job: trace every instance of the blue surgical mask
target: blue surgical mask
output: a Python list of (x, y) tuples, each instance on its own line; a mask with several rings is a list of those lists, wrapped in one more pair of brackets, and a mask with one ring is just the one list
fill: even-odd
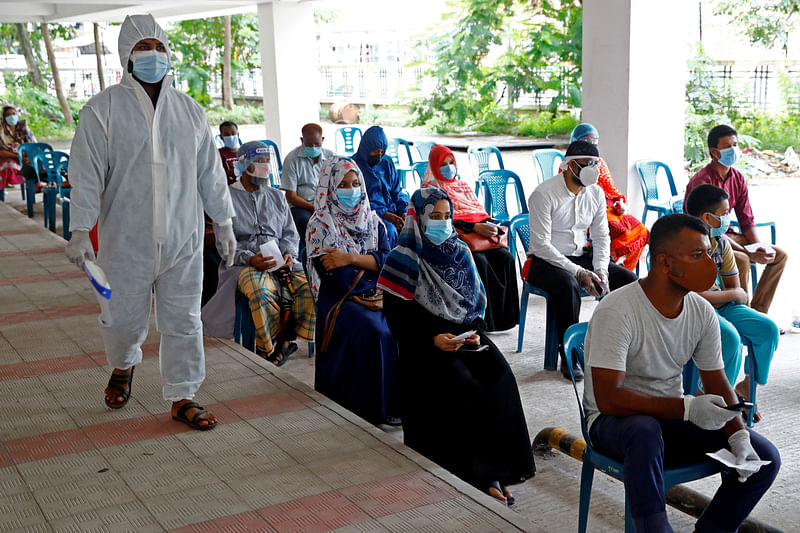
[(730, 168), (738, 161), (739, 157), (739, 152), (738, 147), (735, 146), (723, 149), (720, 149), (720, 156), (719, 160), (720, 164)]
[(439, 168), (440, 172), (444, 180), (449, 181), (455, 179), (457, 175), (457, 171), (455, 165), (451, 164), (447, 164), (449, 165), (444, 165)]
[(19, 120), (19, 118), (17, 114), (10, 114), (12, 115), (8, 115), (5, 119), (6, 123), (11, 126), (16, 126)]
[(730, 213), (721, 216), (711, 215), (720, 222), (720, 227), (716, 228), (710, 226), (710, 233), (712, 237), (718, 237), (724, 235), (728, 230), (730, 226), (732, 218)]
[(438, 220), (429, 219), (426, 224), (425, 235), (434, 245), (440, 245), (450, 237), (452, 233), (452, 222), (450, 219)]
[(306, 155), (310, 158), (314, 159), (320, 156), (322, 151), (322, 148), (317, 146), (310, 147), (308, 146), (304, 146), (304, 151)]
[(240, 146), (240, 141), (238, 136), (223, 136), (222, 140), (224, 147), (235, 150)]
[(356, 187), (354, 188), (338, 188), (336, 191), (338, 201), (345, 209), (354, 209), (362, 199), (362, 191), (360, 187)]
[(156, 83), (162, 80), (169, 70), (169, 60), (166, 53), (152, 50), (134, 52), (130, 55), (133, 63), (133, 74), (140, 80), (147, 83)]

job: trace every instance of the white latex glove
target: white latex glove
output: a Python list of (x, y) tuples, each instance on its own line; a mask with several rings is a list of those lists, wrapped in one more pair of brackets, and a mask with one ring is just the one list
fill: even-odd
[(740, 416), (740, 412), (723, 409), (727, 405), (724, 399), (720, 396), (712, 394), (705, 394), (698, 397), (688, 395), (684, 396), (684, 421), (688, 420), (702, 429), (709, 430), (720, 430), (730, 420), (737, 416)]
[(593, 272), (586, 269), (581, 269), (577, 272), (576, 277), (579, 282), (581, 288), (594, 297), (600, 297), (601, 295), (595, 283), (600, 283), (600, 278)]
[(231, 218), (215, 226), (215, 231), (216, 241), (220, 244), (220, 248), (222, 252), (222, 257), (225, 261), (226, 267), (231, 267), (233, 264), (236, 248), (236, 239), (233, 231)]
[[(752, 447), (748, 430), (742, 429), (733, 434), (727, 439), (732, 452), (736, 457), (736, 463), (741, 464), (747, 461), (756, 460), (760, 460), (760, 458)], [(756, 471), (742, 470), (736, 469), (739, 476), (739, 481), (743, 483)]]
[(79, 268), (83, 269), (83, 264), (84, 260), (96, 261), (96, 259), (93, 247), (89, 235), (89, 230), (81, 229), (77, 229), (72, 232), (72, 236), (65, 249), (65, 253), (71, 262), (75, 263)]

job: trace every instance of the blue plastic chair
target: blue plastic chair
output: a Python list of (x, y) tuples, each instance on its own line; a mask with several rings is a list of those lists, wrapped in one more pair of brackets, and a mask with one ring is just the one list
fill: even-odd
[(415, 178), (416, 182), (416, 188), (420, 188), (426, 171), (428, 166), (428, 161), (420, 161), (413, 164), (411, 168), (411, 175)]
[(468, 147), (468, 156), (473, 175), (477, 180), (482, 172), (492, 169), (492, 157), (494, 156), (497, 170), (503, 170), (504, 166), (500, 150), (493, 146), (486, 146), (482, 147)]
[[(42, 187), (44, 208), (44, 226), (55, 232), (56, 230), (55, 211), (56, 199), (59, 193), (59, 180), (57, 174), (57, 169), (62, 162), (69, 160), (69, 155), (63, 152), (55, 151), (40, 151), (31, 158), (31, 164), (34, 168), (39, 183), (43, 183)], [(33, 198), (29, 196), (28, 202), (32, 208)]]
[[(593, 447), (590, 440), (581, 398), (578, 393), (573, 374), (572, 353), (576, 355), (583, 367), (584, 363), (584, 341), (587, 329), (587, 323), (573, 324), (566, 332), (564, 341), (567, 365), (569, 369), (578, 404), (581, 422), (581, 430), (585, 444), (581, 477), (578, 533), (585, 533), (587, 529), (588, 516), (594, 470), (597, 469), (619, 480), (624, 480), (624, 470), (622, 462), (599, 453)], [(713, 475), (722, 471), (722, 466), (709, 460), (694, 464), (675, 468), (665, 468), (663, 472), (663, 478), (665, 493), (671, 486), (692, 481)], [(634, 533), (633, 523), (626, 496), (625, 513), (625, 533)]]
[(278, 162), (279, 175), (275, 178), (274, 173), (271, 177), (271, 186), (278, 188), (280, 187), (280, 178), (282, 175), (282, 161), (279, 149), (276, 143), (271, 140), (266, 139), (261, 141), (269, 147), (272, 147), (275, 153), (276, 158)]
[[(53, 151), (52, 146), (46, 143), (24, 143), (18, 147), (18, 155), (20, 165), (23, 165), (23, 154), (28, 156), (29, 161), (32, 161), (34, 155), (35, 155), (41, 151)], [(29, 218), (33, 218), (33, 206), (35, 195), (36, 182), (28, 184), (29, 179), (21, 188), (22, 200), (26, 200), (26, 196), (34, 199), (27, 201), (27, 213)]]
[(556, 166), (564, 160), (564, 154), (560, 151), (556, 149), (538, 149), (532, 151), (532, 158), (540, 179), (537, 181), (540, 183), (552, 177), (558, 173)]
[[(408, 141), (401, 138), (389, 138), (385, 155), (391, 159), (399, 175), (400, 182), (402, 187), (406, 189), (406, 175), (411, 172), (414, 161), (412, 155), (411, 147)], [(401, 152), (405, 154), (406, 163), (401, 162)], [(401, 145), (403, 148), (401, 151)]]
[(417, 151), (422, 161), (426, 161), (428, 160), (430, 152), (432, 148), (436, 143), (431, 141), (414, 141), (413, 146)]
[(58, 195), (61, 200), (62, 210), (62, 230), (64, 239), (68, 241), (71, 239), (71, 232), (69, 231), (70, 219), (70, 210), (71, 188), (62, 188), (62, 182), (65, 178), (68, 179), (68, 171), (69, 159), (67, 158), (59, 163), (56, 169), (56, 174), (58, 189)]
[[(242, 292), (237, 289), (235, 299), (234, 341), (248, 350), (255, 352), (255, 326), (253, 321), (248, 299)], [(314, 357), (315, 345), (314, 341), (308, 341), (308, 348), (309, 357)]]
[[(744, 363), (745, 367), (745, 374), (750, 377), (749, 386), (749, 401), (753, 403), (754, 407), (749, 411), (747, 419), (747, 425), (752, 428), (754, 424), (754, 416), (757, 409), (756, 396), (757, 384), (755, 379), (756, 365), (753, 346), (750, 339), (740, 334), (743, 348), (747, 350)], [(684, 367), (683, 372), (683, 376), (684, 394), (690, 394), (695, 395), (699, 389), (699, 372), (692, 358)]]
[(509, 170), (484, 170), (480, 175), (476, 185), (476, 197), (483, 191), (485, 209), (491, 217), (506, 225), (510, 224), (511, 216), (508, 211), (507, 198), (507, 189), (509, 185), (513, 185), (515, 190), (519, 213), (528, 213), (528, 208), (521, 181), (517, 174)]
[[(658, 217), (674, 212), (673, 204), (682, 199), (678, 194), (671, 171), (665, 163), (653, 160), (639, 160), (634, 163), (640, 177), (640, 183), (645, 203), (643, 215), (641, 219), (644, 225), (648, 211), (655, 211)], [(658, 173), (662, 169), (667, 178), (670, 189), (670, 197), (662, 199), (659, 194), (657, 183)]]
[[(520, 314), (518, 328), (518, 338), (517, 353), (522, 352), (528, 301), (530, 294), (534, 294), (545, 298), (546, 304), (544, 361), (544, 370), (556, 370), (558, 358), (558, 338), (555, 322), (555, 314), (547, 292), (530, 284), (524, 279), (520, 305)], [(530, 236), (529, 219), (528, 214), (519, 214), (512, 219), (509, 228), (509, 237), (508, 241), (510, 254), (516, 258), (521, 272), (523, 264), (518, 255), (516, 246), (518, 239), (523, 248), (524, 252), (528, 251)]]
[(350, 157), (355, 153), (358, 145), (362, 137), (362, 132), (360, 128), (356, 127), (342, 127), (337, 130), (335, 136), (335, 145), (336, 153)]
[[(771, 244), (776, 245), (776, 227), (775, 222), (771, 221), (767, 222), (756, 223), (756, 227), (770, 227)], [(751, 275), (752, 291), (755, 292), (758, 281), (758, 274), (757, 263), (753, 261), (750, 262), (751, 270)], [(739, 225), (737, 221), (731, 221), (731, 227), (735, 229), (739, 229)]]

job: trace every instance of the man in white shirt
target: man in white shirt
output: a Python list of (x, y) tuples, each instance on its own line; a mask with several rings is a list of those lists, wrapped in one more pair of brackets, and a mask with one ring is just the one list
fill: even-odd
[[(569, 145), (562, 167), (563, 173), (545, 181), (534, 190), (529, 199), (530, 233), (528, 283), (549, 293), (548, 304), (554, 312), (562, 362), (561, 372), (569, 380), (569, 372), (563, 361), (564, 356), (562, 342), (565, 331), (579, 320), (582, 289), (593, 296), (602, 297), (608, 292), (636, 280), (636, 274), (610, 261), (610, 240), (606, 212), (606, 202), (603, 190), (596, 184), (599, 176), (597, 146), (583, 141), (576, 141)], [(577, 364), (575, 368), (576, 379), (582, 379), (583, 375)], [(587, 229), (591, 238), (591, 245), (587, 237)]]
[(301, 145), (293, 150), (285, 157), (281, 179), (281, 188), (285, 191), (287, 200), (291, 207), (291, 213), (300, 237), (301, 243), (305, 243), (305, 235), (307, 223), (314, 210), (314, 201), (321, 168), (325, 159), (334, 154), (329, 150), (322, 148), (324, 138), (322, 129), (318, 124), (310, 123), (303, 126), (301, 133)]
[[(771, 485), (780, 467), (780, 456), (775, 446), (762, 436), (746, 428), (739, 411), (724, 408), (739, 401), (726, 376), (721, 355), (719, 322), (711, 304), (696, 293), (712, 286), (717, 274), (705, 222), (682, 213), (662, 217), (653, 225), (650, 237), (651, 268), (647, 277), (610, 294), (597, 307), (590, 322), (585, 341), (586, 382), (583, 402), (592, 445), (600, 452), (623, 461), (626, 496), (636, 531), (673, 532), (666, 518), (663, 468), (705, 461), (705, 453), (727, 448), (736, 456), (736, 465), (753, 460), (772, 461), (755, 472), (742, 469), (723, 470), (722, 484), (696, 524), (696, 532), (734, 532), (738, 528)], [(691, 357), (699, 370), (705, 393), (700, 396), (683, 395), (682, 370)]]

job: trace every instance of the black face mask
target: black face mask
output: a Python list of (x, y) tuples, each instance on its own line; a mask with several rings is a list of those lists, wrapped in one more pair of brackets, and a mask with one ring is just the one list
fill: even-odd
[(369, 166), (372, 167), (376, 166), (380, 161), (381, 161), (382, 157), (381, 155), (368, 155), (367, 161)]

